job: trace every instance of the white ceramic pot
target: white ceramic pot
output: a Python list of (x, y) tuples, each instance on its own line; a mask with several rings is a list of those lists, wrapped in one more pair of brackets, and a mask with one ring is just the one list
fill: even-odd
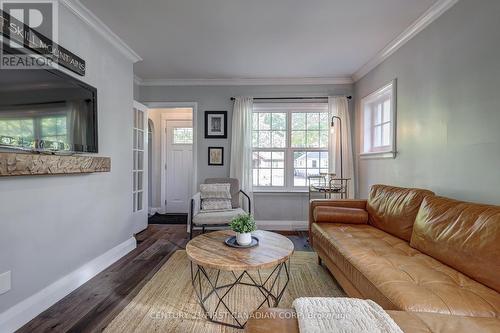
[(240, 245), (244, 246), (248, 245), (252, 242), (251, 233), (237, 233), (236, 238), (237, 243)]

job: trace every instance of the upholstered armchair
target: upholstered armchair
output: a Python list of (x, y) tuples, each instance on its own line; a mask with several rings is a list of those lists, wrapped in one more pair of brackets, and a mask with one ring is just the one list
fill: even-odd
[(251, 199), (245, 192), (241, 190), (238, 179), (230, 178), (209, 178), (205, 180), (204, 184), (230, 184), (231, 202), (232, 209), (220, 211), (205, 211), (201, 210), (202, 204), (201, 196), (199, 192), (194, 195), (191, 200), (189, 223), (188, 229), (190, 234), (190, 238), (192, 238), (194, 228), (201, 229), (203, 234), (207, 228), (216, 228), (228, 226), (232, 219), (237, 216), (246, 213), (241, 207), (240, 201), (241, 195), (247, 200), (248, 206), (248, 213), (251, 213)]

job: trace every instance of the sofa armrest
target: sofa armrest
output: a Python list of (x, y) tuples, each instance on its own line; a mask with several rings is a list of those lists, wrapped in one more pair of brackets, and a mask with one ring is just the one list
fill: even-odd
[(309, 210), (309, 242), (312, 247), (313, 243), (311, 235), (311, 226), (315, 221), (314, 212), (317, 207), (333, 207), (342, 208), (357, 209), (366, 211), (367, 200), (351, 199), (338, 199), (340, 200), (332, 199), (315, 199), (310, 201)]
[(328, 206), (319, 206), (314, 208), (313, 215), (313, 221), (317, 223), (334, 223), (357, 224), (368, 224), (368, 213), (365, 209), (355, 208), (338, 207)]

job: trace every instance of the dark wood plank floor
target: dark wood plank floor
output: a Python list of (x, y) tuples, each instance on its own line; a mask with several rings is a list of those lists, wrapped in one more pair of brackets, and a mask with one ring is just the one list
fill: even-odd
[[(137, 294), (170, 257), (176, 250), (184, 249), (189, 239), (185, 225), (153, 225), (136, 236), (138, 244), (137, 248), (96, 276), (34, 319), (17, 331), (25, 333), (40, 332), (101, 332)], [(306, 239), (307, 235), (305, 232), (284, 232), (283, 234), (292, 240), (297, 251), (311, 251)]]

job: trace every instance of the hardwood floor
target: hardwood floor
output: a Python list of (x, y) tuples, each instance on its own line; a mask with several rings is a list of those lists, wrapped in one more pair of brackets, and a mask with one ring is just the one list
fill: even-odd
[[(184, 249), (189, 239), (186, 229), (186, 225), (152, 225), (136, 236), (138, 244), (137, 248), (96, 276), (22, 327), (16, 332), (101, 332), (111, 322), (163, 265), (176, 250)], [(297, 251), (311, 251), (307, 239), (307, 233), (284, 232), (283, 234), (292, 240)]]

